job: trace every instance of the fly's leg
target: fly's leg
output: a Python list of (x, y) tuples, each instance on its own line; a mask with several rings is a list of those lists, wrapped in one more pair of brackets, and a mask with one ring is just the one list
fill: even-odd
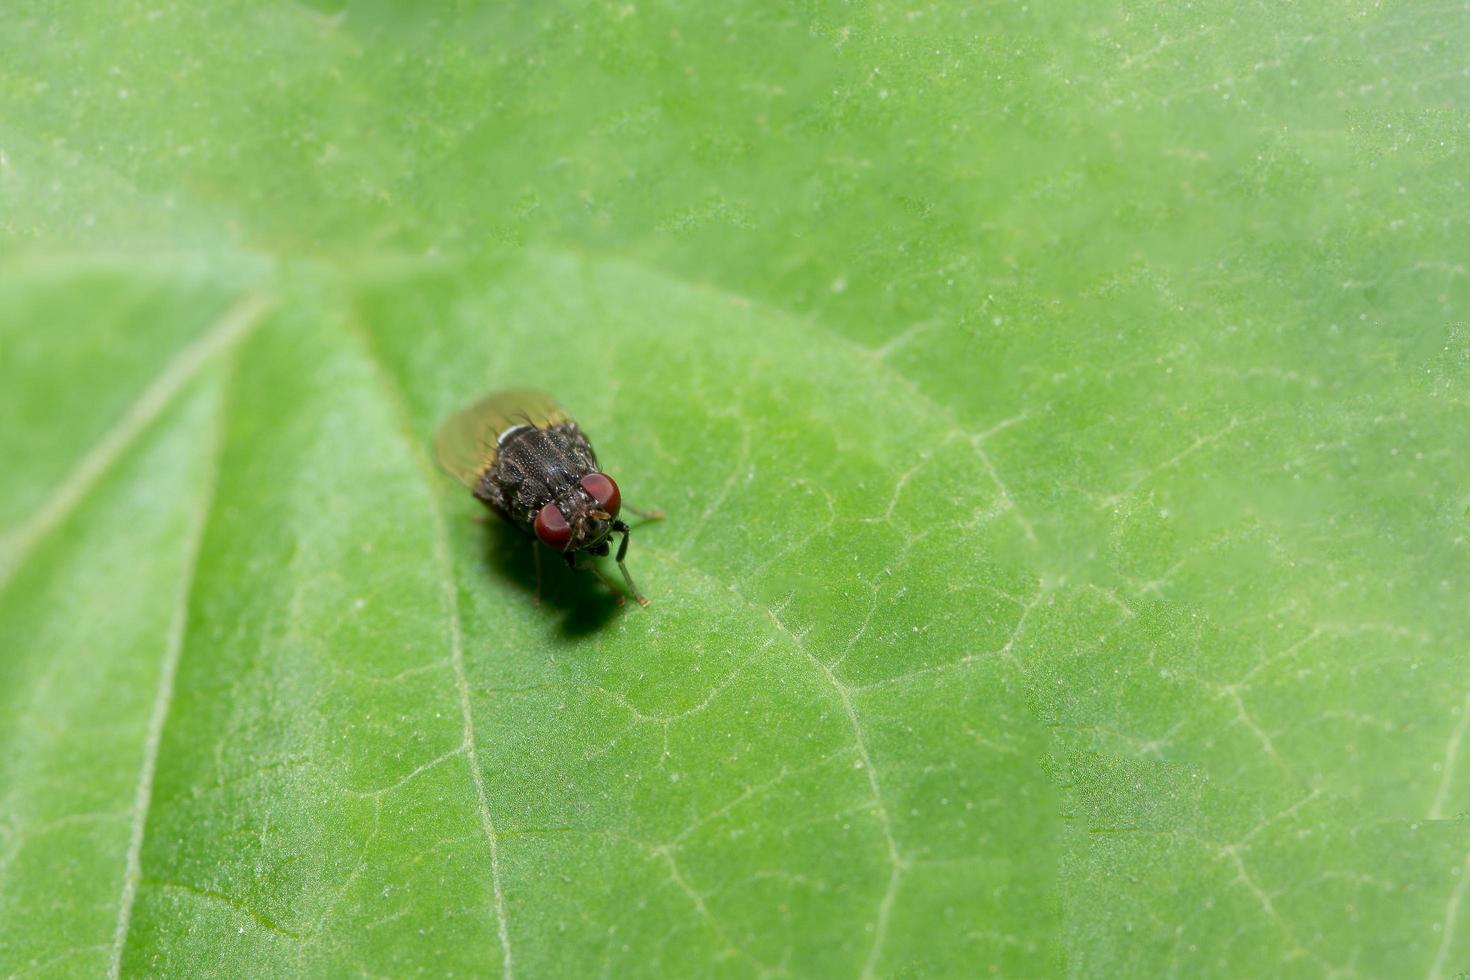
[(660, 520), (665, 517), (665, 513), (661, 510), (656, 509), (647, 511), (636, 508), (626, 504), (622, 504), (622, 510), (630, 512), (646, 520)]
[(637, 587), (625, 564), (625, 558), (629, 543), (630, 529), (628, 525), (620, 520), (612, 522), (612, 530), (622, 534), (622, 538), (615, 559), (630, 592), (640, 605), (645, 607), (649, 605), (649, 601)]

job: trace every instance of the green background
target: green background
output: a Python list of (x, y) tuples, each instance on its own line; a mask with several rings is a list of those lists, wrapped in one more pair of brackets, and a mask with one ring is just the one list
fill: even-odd
[[(0, 975), (1039, 976), (1451, 976), (1470, 967), (1470, 759), (1467, 391), (1470, 236), (1470, 13), (1463, 4), (418, 4), (78, 2), (20, 4), (0, 30)], [(434, 468), (427, 447), (441, 417), (487, 388), (530, 384), (553, 390), (583, 423), (628, 501), (669, 513), (635, 529), (629, 564), (654, 605), (617, 610), (590, 579), (550, 574), (545, 604), (531, 604), (531, 553)]]

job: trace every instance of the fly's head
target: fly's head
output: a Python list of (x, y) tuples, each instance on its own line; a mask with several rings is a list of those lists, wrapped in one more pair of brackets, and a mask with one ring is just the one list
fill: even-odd
[(586, 475), (540, 509), (533, 520), (536, 537), (557, 552), (573, 552), (601, 547), (601, 553), (606, 553), (605, 541), (620, 510), (620, 492), (615, 482), (606, 474), (594, 472)]

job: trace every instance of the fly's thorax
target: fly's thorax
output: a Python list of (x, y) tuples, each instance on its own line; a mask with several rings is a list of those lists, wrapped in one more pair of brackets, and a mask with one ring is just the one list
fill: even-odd
[(500, 441), (494, 461), (484, 475), (476, 495), (531, 530), (536, 515), (547, 503), (560, 500), (569, 489), (576, 486), (577, 480), (596, 469), (596, 461), (587, 442), (573, 422), (547, 428), (520, 426), (509, 429)]

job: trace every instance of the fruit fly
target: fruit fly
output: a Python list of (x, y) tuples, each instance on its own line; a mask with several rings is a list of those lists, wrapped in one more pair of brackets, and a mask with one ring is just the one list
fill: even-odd
[[(435, 451), (442, 468), (468, 487), (480, 502), (563, 556), (568, 566), (577, 569), (580, 555), (608, 556), (611, 534), (622, 534), (615, 560), (633, 597), (644, 607), (649, 601), (638, 589), (625, 563), (631, 528), (619, 518), (622, 497), (615, 481), (600, 470), (593, 447), (569, 414), (551, 396), (535, 390), (518, 389), (496, 392), (451, 415), (439, 428)], [(613, 588), (590, 563), (584, 566)], [(645, 517), (662, 517), (659, 512), (647, 513), (628, 509)], [(537, 568), (539, 600), (539, 551)]]

